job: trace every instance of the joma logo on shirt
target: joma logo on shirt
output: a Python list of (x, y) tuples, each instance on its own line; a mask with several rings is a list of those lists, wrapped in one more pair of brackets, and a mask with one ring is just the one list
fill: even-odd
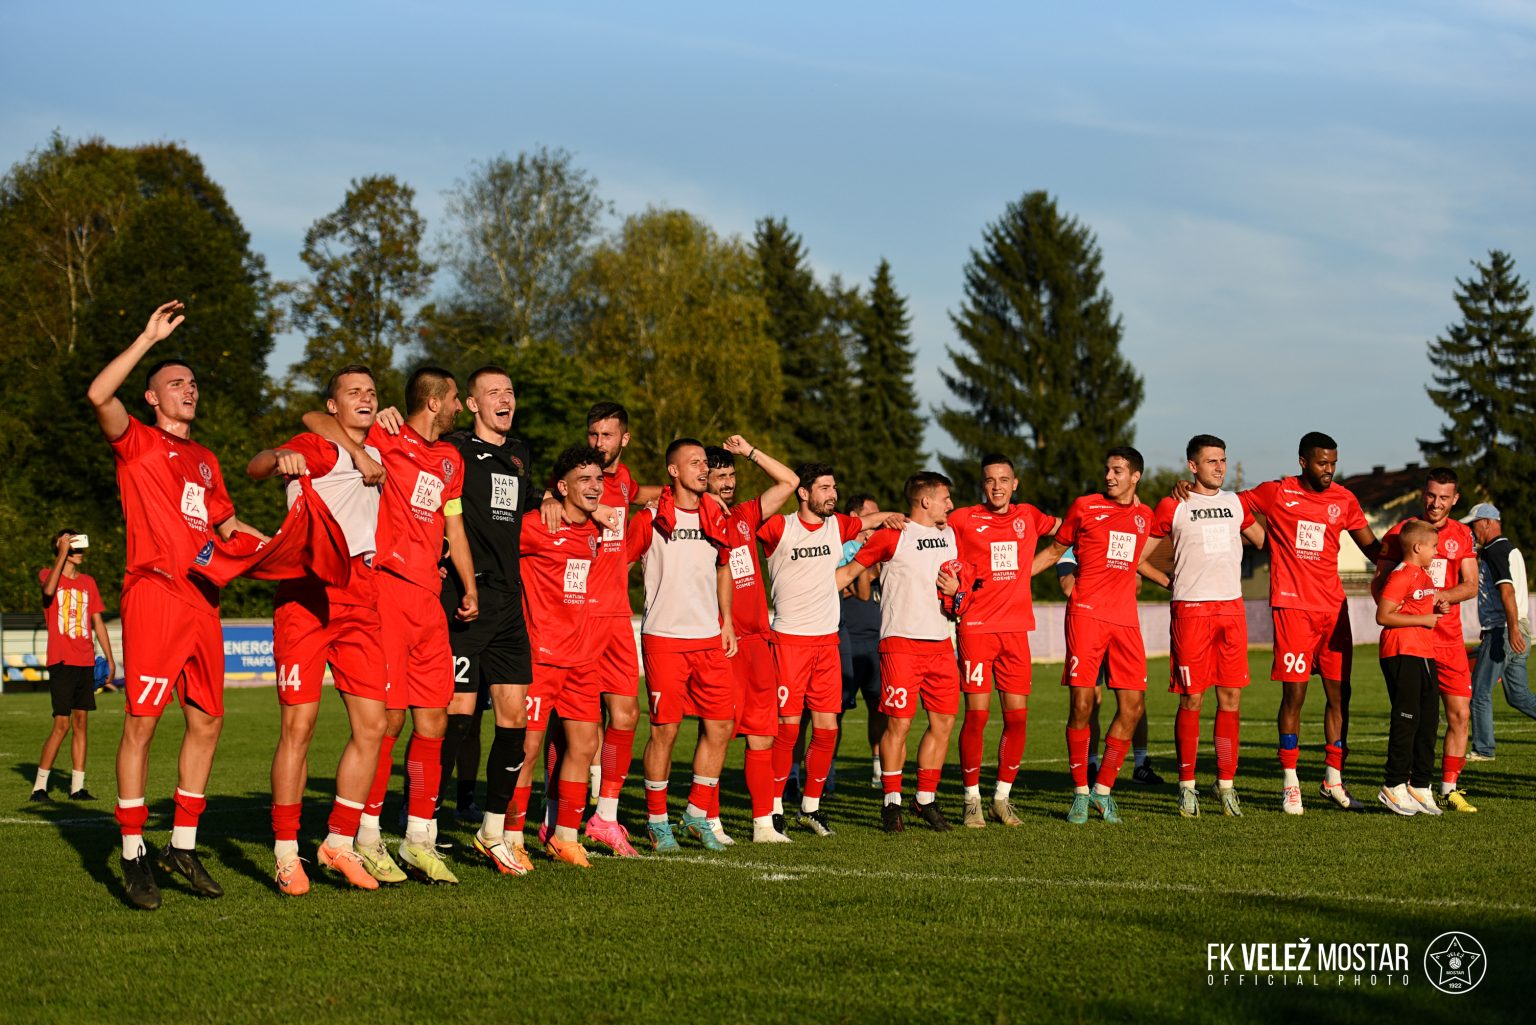
[(1228, 519), (1235, 518), (1232, 509), (1225, 507), (1216, 507), (1214, 508), (1191, 508), (1190, 513), (1191, 520), (1214, 519)]
[(916, 545), (916, 550), (941, 549), (948, 547), (946, 538), (922, 538), (917, 540)]
[(704, 540), (704, 534), (701, 528), (687, 528), (677, 527), (671, 533), (671, 538), (674, 541), (685, 540)]
[(831, 545), (824, 544), (818, 546), (796, 547), (791, 550), (791, 562), (803, 558), (825, 557), (831, 555)]

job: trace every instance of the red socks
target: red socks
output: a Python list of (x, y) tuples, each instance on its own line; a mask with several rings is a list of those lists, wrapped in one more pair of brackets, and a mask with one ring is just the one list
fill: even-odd
[(132, 806), (126, 806), (120, 803), (116, 806), (115, 816), (123, 836), (142, 835), (148, 817), (147, 806), (141, 797)]
[(582, 816), (585, 809), (588, 790), (588, 784), (586, 780), (569, 781), (561, 779), (558, 784), (558, 808), (556, 824), (560, 827), (576, 829), (581, 826)]
[[(758, 818), (771, 815), (775, 793), (774, 789), (773, 750), (769, 749), (755, 750), (749, 747), (745, 753), (744, 773), (751, 803), (753, 817)], [(715, 794), (718, 801), (718, 787)]]
[(1442, 760), (1442, 779), (1444, 783), (1454, 788), (1458, 781), (1460, 772), (1463, 768), (1466, 761), (1465, 757), (1456, 757), (1445, 755)]
[(1106, 735), (1104, 743), (1105, 747), (1102, 761), (1096, 783), (1112, 789), (1124, 760), (1131, 747), (1131, 740)]
[(927, 769), (919, 767), (917, 773), (917, 788), (920, 793), (936, 793), (941, 776), (942, 768)]
[(1228, 711), (1218, 709), (1215, 717), (1214, 732), (1214, 746), (1217, 765), (1217, 779), (1230, 780), (1235, 778), (1238, 760), (1240, 729), (1240, 714), (1237, 710)]
[[(280, 841), (297, 841), (300, 827), (302, 805), (299, 803), (284, 805), (274, 803), (271, 807), (271, 823), (275, 840)], [(355, 827), (350, 835), (355, 834)]]
[(812, 798), (820, 798), (823, 793), (826, 779), (830, 771), (837, 740), (838, 731), (835, 727), (827, 730), (814, 729), (806, 754), (806, 779), (804, 789), (804, 796)]
[(508, 832), (521, 832), (525, 826), (528, 806), (530, 802), (532, 789), (531, 785), (515, 788), (504, 829)]
[(1199, 738), (1200, 710), (1180, 707), (1176, 710), (1175, 729), (1176, 751), (1178, 764), (1179, 778), (1181, 782), (1196, 780), (1196, 766)]
[(619, 730), (611, 727), (605, 731), (601, 752), (601, 779), (600, 796), (606, 798), (616, 798), (620, 796), (632, 759), (634, 735), (634, 730)]
[(883, 794), (900, 794), (903, 786), (903, 770), (899, 768), (892, 770), (882, 768), (881, 778)]
[(772, 750), (772, 761), (775, 791), (774, 798), (782, 798), (794, 761), (794, 748), (800, 728), (799, 723), (780, 723)]
[(989, 711), (985, 709), (966, 709), (959, 741), (959, 755), (964, 786), (969, 787), (978, 786), (980, 779), (980, 769), (983, 756), (985, 733), (989, 718)]
[(1345, 748), (1340, 744), (1325, 744), (1325, 766), (1342, 771), (1346, 753)]
[(434, 817), (441, 780), (441, 752), (443, 737), (429, 738), (414, 733), (408, 749), (406, 762), (408, 785), (408, 814), (412, 817), (426, 819)]
[(328, 822), (328, 832), (339, 836), (354, 837), (358, 831), (363, 808), (352, 802), (345, 801), (338, 797), (334, 800)]
[[(174, 797), (175, 808), (173, 822), (173, 827), (197, 827), (200, 816), (207, 805), (206, 798), (189, 796), (178, 788)], [(294, 824), (294, 840), (297, 836), (298, 820), (297, 810), (299, 806), (295, 805)], [(274, 818), (276, 810), (274, 806)]]
[(375, 816), (381, 814), (392, 771), (392, 752), (398, 740), (397, 736), (384, 735), (381, 741), (376, 772), (365, 803), (364, 813)]
[(1015, 781), (1026, 743), (1029, 710), (1025, 708), (1010, 709), (1005, 708), (1003, 712), (1004, 724), (998, 751), (998, 778), (1000, 782), (1011, 784)]
[(704, 810), (708, 814), (718, 814), (719, 779), (715, 777), (712, 782), (706, 782), (703, 777), (694, 774), (689, 793), (689, 804)]
[(1090, 731), (1089, 727), (1075, 728), (1068, 726), (1066, 730), (1066, 736), (1069, 758), (1069, 765), (1074, 787), (1088, 787), (1088, 762)]
[(666, 781), (655, 781), (645, 780), (645, 793), (648, 816), (665, 818), (667, 814), (668, 787)]

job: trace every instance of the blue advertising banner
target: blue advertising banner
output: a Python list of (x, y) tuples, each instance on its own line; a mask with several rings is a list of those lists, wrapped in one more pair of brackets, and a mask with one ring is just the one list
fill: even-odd
[(273, 626), (268, 623), (264, 625), (233, 625), (227, 624), (223, 626), (223, 642), (226, 674), (231, 675), (261, 674), (275, 677), (275, 665), (273, 653)]

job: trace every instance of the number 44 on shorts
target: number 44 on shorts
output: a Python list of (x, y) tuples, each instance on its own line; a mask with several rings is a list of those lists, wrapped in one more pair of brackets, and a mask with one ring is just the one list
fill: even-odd
[(279, 690), (287, 688), (299, 692), (301, 685), (299, 663), (288, 666), (279, 666), (277, 686)]

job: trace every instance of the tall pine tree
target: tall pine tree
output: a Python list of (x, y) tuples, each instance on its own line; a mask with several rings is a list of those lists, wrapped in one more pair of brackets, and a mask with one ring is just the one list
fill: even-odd
[(1010, 455), (1017, 464), (1020, 499), (1060, 514), (1073, 499), (1099, 486), (1105, 448), (1133, 442), (1132, 419), (1143, 398), (1143, 380), (1121, 353), (1122, 325), (1103, 283), (1100, 249), (1092, 232), (1075, 218), (1061, 214), (1051, 196), (1036, 190), (1009, 205), (1001, 218), (984, 230), (982, 249), (973, 251), (965, 273), (964, 302), (952, 321), (963, 346), (949, 349), (954, 370), (940, 373), (956, 401), (941, 408), (938, 421), (958, 445), (962, 454), (942, 460), (962, 500), (977, 494), (980, 457), (992, 451)]
[(1532, 329), (1533, 310), (1527, 285), (1516, 275), (1514, 260), (1505, 252), (1493, 249), (1486, 264), (1473, 262), (1477, 274), (1468, 280), (1458, 279), (1455, 300), (1463, 318), (1427, 345), (1435, 384), (1427, 389), (1433, 402), (1448, 418), (1439, 439), (1419, 441), (1429, 460), (1454, 466), (1462, 472), (1464, 493), (1485, 495), (1500, 508), (1506, 532), (1520, 544), (1536, 544), (1536, 335)]
[(913, 383), (914, 354), (905, 299), (896, 291), (888, 262), (881, 260), (862, 305), (855, 342), (856, 382), (849, 417), (857, 438), (846, 457), (843, 477), (848, 487), (873, 492), (882, 508), (904, 510), (903, 483), (925, 462), (922, 447), (924, 425)]
[(761, 291), (769, 312), (767, 331), (779, 352), (783, 384), (780, 428), (775, 435), (785, 439), (786, 451), (780, 454), (791, 464), (806, 460), (822, 460), (837, 465), (845, 454), (846, 420), (850, 367), (842, 335), (837, 329), (837, 314), (848, 306), (846, 294), (834, 301), (815, 281), (801, 237), (790, 230), (784, 219), (763, 218), (757, 224), (752, 247), (761, 271)]

